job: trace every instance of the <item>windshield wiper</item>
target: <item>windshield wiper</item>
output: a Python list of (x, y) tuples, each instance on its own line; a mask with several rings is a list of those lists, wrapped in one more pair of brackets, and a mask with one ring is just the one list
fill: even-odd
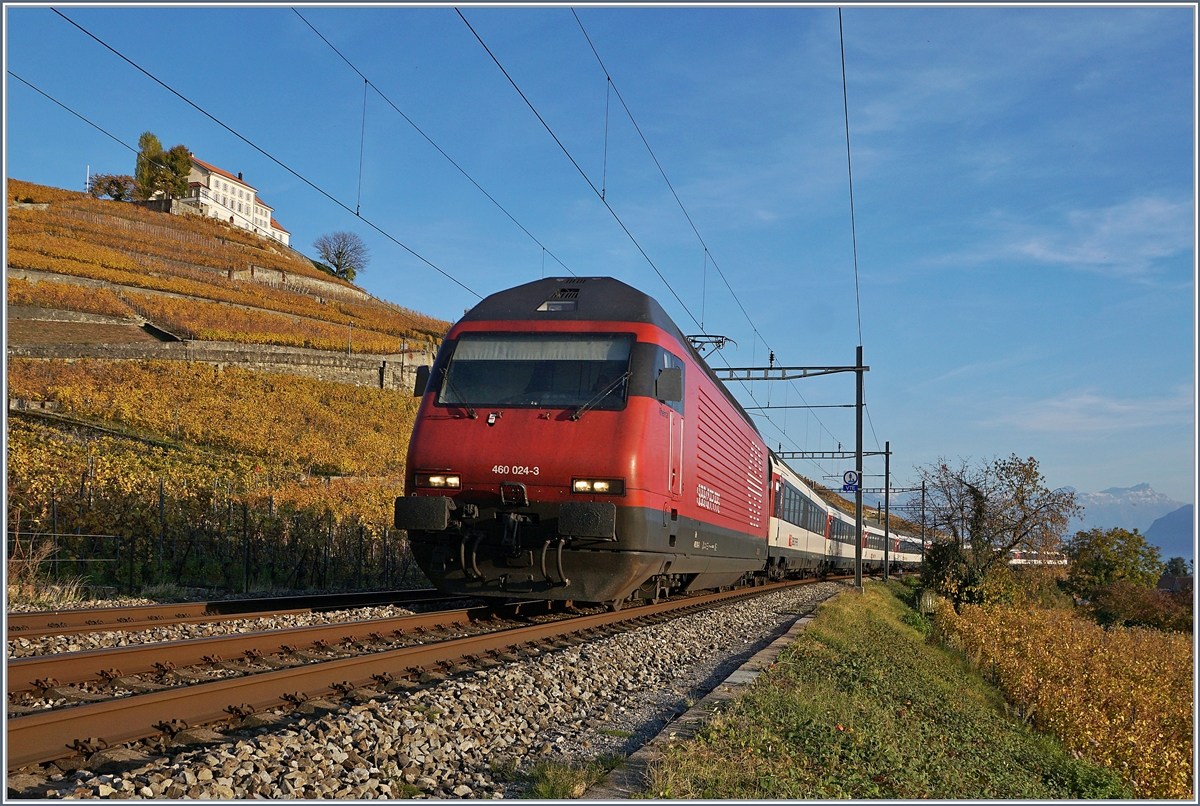
[(445, 382), (458, 399), (460, 404), (465, 408), (470, 419), (477, 419), (478, 415), (466, 400), (465, 396), (459, 391), (450, 378), (448, 372), (448, 368), (442, 368), (442, 374)]
[(607, 396), (631, 377), (631, 372), (627, 371), (585, 403), (577, 408), (572, 415), (570, 419), (573, 421), (578, 421), (584, 412), (598, 404)]

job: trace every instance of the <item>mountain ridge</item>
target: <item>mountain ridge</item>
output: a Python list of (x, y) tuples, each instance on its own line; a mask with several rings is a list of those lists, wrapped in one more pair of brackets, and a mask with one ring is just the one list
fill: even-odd
[(1072, 520), (1068, 532), (1098, 528), (1112, 528), (1117, 527), (1144, 532), (1158, 519), (1184, 506), (1185, 502), (1175, 500), (1154, 490), (1148, 483), (1143, 482), (1130, 487), (1111, 487), (1096, 493), (1081, 493), (1069, 487), (1063, 488), (1076, 493), (1076, 501), (1085, 508), (1082, 515)]
[(1188, 560), (1193, 560), (1195, 550), (1194, 537), (1194, 508), (1192, 504), (1185, 505), (1155, 520), (1145, 533), (1146, 541), (1159, 547), (1163, 561), (1178, 556)]

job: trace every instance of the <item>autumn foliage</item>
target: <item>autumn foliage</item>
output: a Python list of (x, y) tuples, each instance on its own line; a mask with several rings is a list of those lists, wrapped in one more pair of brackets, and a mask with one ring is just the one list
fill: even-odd
[(293, 318), (282, 314), (253, 309), (239, 308), (211, 302), (132, 293), (124, 296), (137, 312), (166, 330), (184, 338), (299, 347), (326, 350), (381, 354), (400, 352), (401, 342), (397, 337), (313, 320)]
[(119, 317), (128, 317), (133, 310), (111, 290), (88, 288), (74, 284), (49, 282), (32, 283), (16, 278), (9, 278), (7, 282), (7, 303), (11, 306), (27, 306)]
[(1020, 716), (1059, 738), (1068, 750), (1098, 761), (1122, 774), (1138, 798), (1191, 798), (1193, 737), (1193, 652), (1191, 635), (1138, 628), (1104, 628), (1064, 610), (1029, 610), (1015, 607), (964, 605), (958, 615), (948, 603), (941, 603), (936, 618), (939, 629), (964, 651), (972, 663), (999, 687)]
[[(172, 293), (216, 303), (229, 303), (317, 320), (303, 337), (294, 334), (303, 328), (293, 324), (291, 337), (270, 342), (302, 347), (306, 339), (327, 349), (345, 349), (345, 341), (329, 337), (332, 325), (361, 331), (360, 350), (395, 353), (402, 341), (437, 342), (450, 326), (444, 321), (380, 301), (353, 298), (354, 287), (315, 268), (309, 260), (273, 242), (219, 221), (197, 216), (166, 215), (142, 209), (136, 205), (94, 199), (85, 195), (9, 180), (9, 196), (53, 202), (47, 210), (9, 209), (8, 265), (13, 268), (37, 270), (105, 281), (119, 286)], [(191, 328), (199, 338), (240, 338), (238, 334), (259, 332), (254, 328), (233, 327), (219, 320), (209, 321), (198, 311), (190, 313)], [(242, 278), (252, 268), (273, 270), (282, 281), (272, 284)], [(325, 290), (318, 293), (303, 284), (318, 279)], [(261, 335), (247, 340), (263, 343)]]
[(13, 359), (9, 363), (9, 391), (13, 397), (60, 402), (63, 414), (116, 424), (186, 442), (252, 455), (284, 464), (291, 468), (333, 475), (383, 474), (401, 469), (418, 403), (410, 394), (230, 368), (219, 370), (208, 364), (87, 360), (76, 361)]
[(23, 533), (26, 548), (41, 555), (43, 572), (56, 564), (62, 578), (71, 579), (81, 573), (93, 584), (136, 590), (137, 586), (159, 582), (224, 589), (368, 586), (401, 582), (416, 573), (402, 534), (389, 533), (392, 500), (403, 491), (403, 478), (398, 474), (344, 479), (313, 477), (271, 459), (134, 436), (119, 436), (55, 419), (10, 417), (8, 436), (7, 510), (9, 529)]
[(1092, 589), (1090, 600), (1082, 607), (1102, 625), (1140, 626), (1191, 633), (1193, 626), (1193, 597), (1191, 589), (1174, 592), (1138, 585), (1125, 581), (1119, 581)]

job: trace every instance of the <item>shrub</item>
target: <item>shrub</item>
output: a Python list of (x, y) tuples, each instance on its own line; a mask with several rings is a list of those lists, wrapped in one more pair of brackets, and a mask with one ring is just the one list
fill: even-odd
[(1123, 581), (1119, 581), (1095, 589), (1085, 608), (1101, 625), (1138, 626), (1191, 633), (1193, 626), (1193, 599), (1190, 591), (1170, 592), (1142, 586)]
[(1140, 628), (1105, 628), (1061, 610), (1032, 610), (1010, 607), (964, 606), (958, 615), (947, 603), (937, 610), (937, 628), (952, 644), (960, 647), (975, 666), (1001, 688), (1020, 716), (1061, 739), (1067, 749), (1100, 762), (1119, 773), (1139, 798), (1186, 798), (1192, 796), (1193, 658), (1191, 636)]

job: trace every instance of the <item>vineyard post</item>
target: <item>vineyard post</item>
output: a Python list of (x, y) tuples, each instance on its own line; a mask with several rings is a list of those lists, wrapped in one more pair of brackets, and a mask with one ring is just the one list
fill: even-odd
[(163, 577), (164, 546), (166, 526), (165, 517), (164, 480), (160, 477), (159, 482), (158, 500), (159, 505), (160, 529), (158, 547), (157, 569), (156, 574), (160, 582)]
[(131, 532), (129, 538), (129, 544), (127, 553), (129, 560), (128, 564), (129, 570), (129, 594), (132, 596), (134, 592), (135, 553), (136, 547), (136, 534)]
[(363, 559), (363, 549), (364, 527), (360, 525), (358, 531), (357, 560), (356, 583), (356, 589), (361, 589), (362, 585)]
[(248, 532), (248, 510), (246, 501), (244, 499), (242, 503), (243, 527), (242, 541), (243, 545), (243, 592), (248, 593), (250, 585), (249, 576), (249, 568), (250, 552)]
[(385, 589), (390, 587), (389, 566), (388, 541), (388, 528), (384, 526), (383, 535), (383, 586)]
[(332, 550), (333, 534), (333, 514), (331, 509), (328, 514), (328, 526), (325, 544), (324, 569), (322, 576), (322, 587), (328, 591), (329, 586), (330, 554)]
[(52, 487), (51, 498), (51, 516), (54, 551), (53, 572), (56, 582), (59, 578), (59, 572), (58, 547), (57, 543), (58, 531), (56, 491), (56, 487)]

